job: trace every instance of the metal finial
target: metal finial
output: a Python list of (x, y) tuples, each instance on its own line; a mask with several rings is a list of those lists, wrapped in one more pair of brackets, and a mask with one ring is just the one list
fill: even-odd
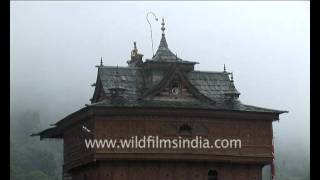
[(226, 67), (224, 63), (224, 72), (226, 72)]
[(156, 13), (150, 12), (148, 12), (146, 16), (146, 18), (150, 28), (151, 40), (152, 46), (153, 58), (154, 56), (154, 49), (153, 44), (152, 29), (150, 21), (149, 23), (148, 15), (151, 14), (153, 15), (156, 21), (158, 21), (158, 19), (155, 14)]
[(233, 82), (234, 81), (233, 72), (231, 72), (231, 81)]
[(134, 42), (134, 48), (131, 52), (131, 57), (133, 57), (137, 55), (138, 53), (138, 51), (135, 40)]
[(164, 18), (162, 18), (162, 24), (161, 22), (162, 28), (161, 26), (162, 34), (164, 34), (165, 29), (164, 24), (165, 26)]
[(134, 42), (134, 49), (136, 50), (137, 49), (136, 42), (135, 40)]
[(103, 66), (103, 62), (102, 57), (101, 55), (100, 66)]

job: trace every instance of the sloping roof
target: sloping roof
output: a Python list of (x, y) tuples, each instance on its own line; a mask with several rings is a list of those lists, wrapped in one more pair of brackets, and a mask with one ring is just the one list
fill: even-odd
[(54, 127), (49, 128), (38, 133), (33, 134), (30, 136), (40, 136), (40, 139), (47, 137), (54, 138), (61, 138), (61, 135), (58, 128), (57, 129), (55, 125)]
[[(138, 97), (139, 91), (139, 87), (140, 89), (142, 84), (141, 73), (141, 69), (137, 67), (125, 67), (105, 66), (101, 66), (100, 68), (99, 66), (98, 74), (101, 80), (102, 85), (105, 93), (107, 94), (105, 95), (110, 95), (110, 93), (109, 89), (115, 87), (116, 85), (121, 87), (125, 89), (125, 93), (123, 96), (129, 100), (136, 100)], [(119, 76), (118, 78), (117, 76), (117, 72)]]
[(98, 74), (100, 77), (103, 88), (107, 95), (110, 95), (109, 89), (115, 86), (117, 72), (120, 79), (118, 86), (125, 88), (124, 96), (124, 102), (116, 104), (112, 103), (107, 99), (102, 101), (93, 103), (88, 106), (124, 107), (157, 107), (180, 108), (205, 109), (228, 110), (259, 112), (268, 112), (281, 113), (287, 111), (282, 111), (258, 107), (246, 105), (242, 104), (239, 100), (229, 101), (226, 95), (232, 93), (238, 95), (240, 94), (235, 87), (233, 81), (229, 79), (229, 72), (217, 72), (195, 71), (188, 72), (186, 76), (191, 84), (203, 95), (212, 100), (214, 103), (199, 101), (188, 102), (151, 100), (143, 99), (142, 95), (146, 91), (143, 88), (143, 76), (142, 69), (138, 67), (125, 67), (105, 66), (99, 67)]
[(190, 82), (203, 94), (211, 99), (218, 101), (224, 100), (226, 98), (225, 94), (229, 93), (240, 94), (236, 89), (233, 83), (229, 78), (229, 73), (225, 72), (209, 72), (193, 71), (189, 73), (188, 72), (187, 76)]
[(131, 101), (127, 101), (126, 103), (120, 104), (112, 104), (108, 101), (107, 100), (94, 103), (87, 106), (108, 107), (115, 107), (136, 108), (170, 108), (175, 109), (173, 108), (182, 109), (201, 109), (222, 110), (234, 111), (253, 112), (270, 113), (274, 113), (279, 114), (288, 112), (289, 111), (285, 111), (272, 109), (260, 107), (248, 105), (243, 104), (239, 101), (234, 102), (233, 104), (229, 104), (221, 102), (214, 104), (198, 101), (187, 102), (175, 101), (171, 101), (149, 100), (145, 100), (141, 99), (143, 100)]

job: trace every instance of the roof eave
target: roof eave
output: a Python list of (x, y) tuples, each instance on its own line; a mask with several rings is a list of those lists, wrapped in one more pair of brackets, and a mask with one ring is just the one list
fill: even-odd
[(42, 131), (38, 133), (31, 134), (31, 136), (40, 136), (40, 140), (45, 139), (60, 139), (62, 138), (62, 134), (59, 131), (57, 126), (55, 127), (49, 128)]

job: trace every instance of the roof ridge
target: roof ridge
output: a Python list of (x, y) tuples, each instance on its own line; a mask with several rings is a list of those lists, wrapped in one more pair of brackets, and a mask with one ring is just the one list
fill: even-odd
[(110, 68), (108, 69), (115, 68), (128, 69), (141, 69), (141, 67), (136, 67), (122, 66), (117, 66), (119, 67), (115, 66), (103, 66), (98, 68)]

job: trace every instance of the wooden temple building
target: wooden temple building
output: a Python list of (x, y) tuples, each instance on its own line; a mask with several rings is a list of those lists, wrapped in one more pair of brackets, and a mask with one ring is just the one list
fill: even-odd
[[(54, 126), (37, 134), (42, 139), (50, 138), (63, 139), (64, 158), (63, 171), (64, 179), (81, 180), (262, 180), (262, 167), (272, 164), (273, 158), (273, 131), (272, 122), (279, 119), (279, 115), (286, 112), (243, 104), (239, 99), (240, 94), (234, 86), (232, 73), (225, 71), (199, 71), (194, 69), (197, 62), (182, 59), (172, 52), (168, 47), (165, 35), (164, 21), (162, 21), (162, 37), (155, 55), (150, 59), (143, 60), (143, 55), (139, 53), (135, 44), (127, 67), (109, 66), (104, 66), (102, 62), (97, 67), (98, 71), (93, 96), (90, 104), (58, 121)], [(237, 149), (148, 149), (86, 148), (84, 139), (92, 138), (129, 138), (133, 136), (147, 136), (149, 135), (168, 138), (179, 137), (190, 137), (201, 136), (209, 139), (226, 138), (234, 138), (241, 139), (242, 147)]]

